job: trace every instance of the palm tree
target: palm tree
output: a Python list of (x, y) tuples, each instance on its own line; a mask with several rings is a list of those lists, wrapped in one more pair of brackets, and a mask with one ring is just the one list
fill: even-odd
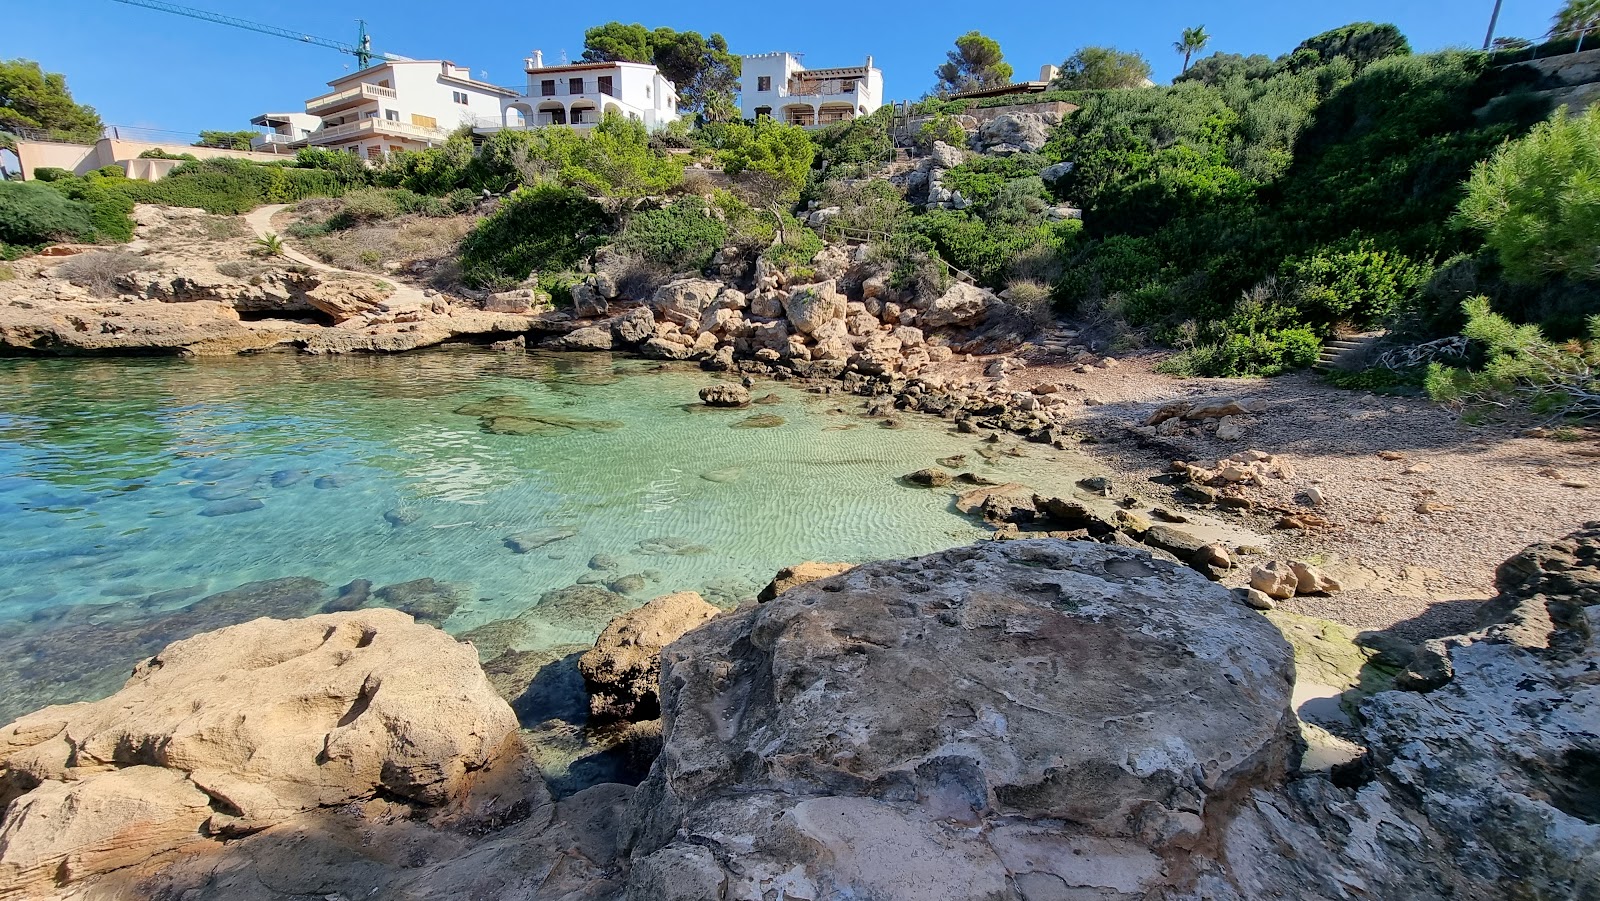
[(1577, 33), (1581, 38), (1589, 32), (1600, 28), (1600, 0), (1567, 0), (1566, 4), (1554, 20), (1551, 36), (1559, 36)]
[[(1175, 51), (1184, 55), (1183, 72), (1186, 73), (1193, 55), (1203, 50), (1209, 43), (1210, 35), (1206, 33), (1204, 26), (1185, 28), (1182, 33), (1182, 39), (1174, 44)], [(1583, 0), (1574, 0), (1574, 2), (1583, 2)]]

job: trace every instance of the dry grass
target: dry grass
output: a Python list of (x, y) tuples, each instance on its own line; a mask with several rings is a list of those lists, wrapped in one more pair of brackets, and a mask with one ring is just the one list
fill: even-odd
[(0, 282), (11, 281), (17, 277), (15, 270), (9, 263), (0, 262)]
[(416, 261), (435, 261), (454, 256), (458, 244), (471, 228), (477, 217), (463, 216), (444, 218), (409, 216), (388, 221), (300, 237), (294, 242), (322, 261), (341, 268), (378, 273)]
[(1049, 285), (1038, 280), (1022, 278), (1012, 280), (1007, 287), (1006, 295), (1010, 303), (1023, 312), (1039, 326), (1044, 326), (1054, 321), (1056, 317)]
[(117, 293), (117, 281), (122, 277), (149, 266), (148, 262), (140, 256), (124, 251), (117, 251), (82, 253), (69, 259), (56, 267), (55, 274), (78, 286), (88, 290), (96, 297), (115, 297)]

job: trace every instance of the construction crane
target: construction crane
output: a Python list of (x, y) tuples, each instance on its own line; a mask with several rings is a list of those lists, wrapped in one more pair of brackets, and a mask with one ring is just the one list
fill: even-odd
[(357, 43), (353, 45), (277, 27), (156, 0), (114, 0), (117, 2), (156, 10), (253, 31), (336, 50), (355, 57), (361, 69), (368, 67), (375, 56), (387, 59), (400, 59), (392, 55), (376, 53), (372, 50), (371, 39), (364, 20), (359, 20)]

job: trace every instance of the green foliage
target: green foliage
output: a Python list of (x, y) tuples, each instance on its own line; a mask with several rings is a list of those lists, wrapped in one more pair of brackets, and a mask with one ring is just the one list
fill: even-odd
[(54, 182), (77, 177), (74, 173), (65, 169), (54, 167), (38, 167), (33, 174), (34, 180), (41, 182)]
[(1459, 209), (1462, 220), (1483, 232), (1487, 244), (1497, 252), (1508, 278), (1530, 285), (1553, 276), (1578, 281), (1600, 280), (1600, 108), (1592, 107), (1575, 119), (1563, 107), (1523, 138), (1507, 144), (1474, 169)]
[(713, 208), (700, 198), (681, 198), (666, 206), (632, 214), (617, 238), (616, 245), (619, 249), (636, 254), (650, 263), (679, 271), (702, 270), (708, 266), (713, 255), (728, 243), (729, 227), (713, 213)]
[(1090, 46), (1082, 48), (1065, 60), (1050, 87), (1056, 90), (1101, 90), (1135, 88), (1142, 86), (1152, 73), (1149, 63), (1138, 52), (1125, 52), (1109, 47)]
[(590, 62), (623, 61), (654, 64), (668, 80), (678, 87), (682, 111), (700, 113), (709, 121), (727, 121), (736, 109), (732, 102), (740, 72), (740, 58), (730, 53), (723, 35), (714, 33), (707, 37), (693, 31), (679, 32), (669, 28), (646, 29), (643, 25), (612, 22), (586, 30), (583, 59)]
[(870, 115), (827, 126), (809, 135), (815, 147), (814, 165), (821, 168), (827, 178), (861, 178), (895, 157), (895, 147), (889, 131), (893, 108), (885, 106)]
[(255, 248), (260, 255), (272, 257), (281, 256), (284, 252), (284, 247), (281, 237), (275, 233), (270, 232), (255, 241)]
[(336, 172), (257, 163), (233, 158), (218, 158), (180, 164), (167, 177), (155, 182), (121, 180), (108, 186), (134, 202), (200, 208), (214, 214), (240, 215), (264, 204), (293, 202), (314, 196), (336, 196), (344, 191), (344, 185)]
[(1600, 29), (1600, 0), (1566, 0), (1565, 4), (1553, 19), (1552, 26), (1552, 34), (1566, 34), (1575, 33), (1586, 34)]
[(1434, 400), (1463, 407), (1525, 408), (1531, 413), (1583, 420), (1600, 419), (1600, 382), (1595, 373), (1600, 364), (1600, 315), (1589, 318), (1587, 341), (1573, 341), (1559, 345), (1548, 341), (1536, 325), (1518, 325), (1491, 310), (1488, 298), (1478, 297), (1463, 302), (1466, 325), (1462, 332), (1481, 354), (1482, 365), (1474, 370), (1430, 363), (1424, 386)]
[(1174, 43), (1174, 50), (1184, 57), (1183, 72), (1188, 72), (1192, 55), (1203, 50), (1210, 43), (1210, 35), (1205, 31), (1204, 26), (1184, 29), (1180, 40)]
[(817, 191), (816, 202), (823, 208), (837, 207), (841, 212), (832, 222), (851, 229), (887, 234), (899, 231), (911, 214), (911, 209), (898, 188), (884, 180), (873, 179), (850, 182), (836, 181), (824, 182)]
[(602, 207), (576, 189), (547, 184), (520, 189), (510, 196), (495, 213), (480, 222), (461, 243), (460, 260), (463, 278), (472, 286), (501, 288), (519, 284), (535, 272), (544, 273), (571, 269), (606, 241), (612, 224)]
[(187, 153), (177, 154), (171, 154), (159, 148), (151, 148), (140, 153), (138, 159), (162, 159), (188, 161), (198, 161), (198, 157), (192, 154)]
[(1262, 332), (1223, 331), (1216, 341), (1182, 352), (1161, 365), (1159, 370), (1170, 374), (1224, 377), (1255, 376), (1271, 376), (1310, 366), (1317, 360), (1321, 345), (1316, 335), (1305, 329), (1275, 329)]
[(955, 49), (947, 53), (947, 61), (936, 69), (936, 84), (933, 92), (940, 96), (1009, 84), (1013, 74), (1012, 66), (1005, 62), (998, 42), (974, 30), (956, 39)]
[(371, 183), (371, 169), (361, 160), (353, 154), (322, 148), (307, 147), (298, 150), (295, 163), (297, 167), (334, 173), (340, 183), (345, 186), (350, 187)]
[(193, 146), (223, 148), (246, 151), (251, 149), (253, 139), (260, 136), (258, 132), (250, 130), (227, 131), (223, 130), (202, 130)]
[(1395, 56), (1407, 56), (1412, 52), (1408, 41), (1395, 25), (1361, 22), (1331, 30), (1308, 39), (1300, 44), (1288, 55), (1288, 65), (1297, 70), (1317, 67), (1341, 58), (1351, 60), (1357, 72), (1380, 60)]
[(802, 226), (790, 216), (783, 230), (785, 241), (773, 245), (762, 252), (762, 256), (778, 269), (792, 276), (808, 277), (813, 273), (809, 267), (813, 259), (824, 247), (824, 242), (816, 233)]
[(373, 175), (373, 179), (377, 184), (389, 187), (399, 187), (420, 194), (444, 195), (467, 184), (468, 170), (474, 159), (474, 150), (470, 134), (454, 134), (443, 145), (418, 151), (403, 150), (391, 153)]
[(87, 205), (70, 200), (50, 185), (12, 181), (0, 181), (0, 244), (29, 248), (60, 240), (89, 240), (94, 233)]
[(1346, 390), (1371, 392), (1381, 394), (1411, 394), (1424, 385), (1426, 369), (1399, 370), (1378, 366), (1366, 369), (1349, 371), (1334, 369), (1324, 374), (1324, 380), (1335, 386)]
[(561, 169), (560, 180), (594, 195), (631, 198), (665, 194), (682, 181), (682, 161), (651, 149), (647, 130), (642, 123), (613, 111), (607, 113), (581, 144), (575, 145), (575, 156)]
[(1050, 164), (1044, 156), (1020, 153), (1006, 156), (972, 155), (960, 165), (945, 172), (942, 178), (942, 184), (953, 191), (959, 191), (965, 198), (980, 206), (990, 203), (1011, 180), (1035, 177), (1040, 170)]
[(955, 266), (972, 274), (981, 284), (996, 289), (1003, 288), (1009, 279), (1014, 261), (1026, 251), (1040, 243), (1062, 245), (1075, 230), (1075, 226), (1039, 224), (1015, 225), (992, 224), (982, 219), (947, 210), (935, 210), (910, 222), (912, 232), (928, 239), (941, 257)]
[(79, 104), (74, 101), (63, 76), (58, 73), (45, 73), (36, 61), (23, 59), (0, 60), (0, 132), (20, 129), (42, 131), (52, 139), (82, 143), (95, 143), (103, 130), (103, 124), (93, 107)]
[(1362, 242), (1347, 250), (1325, 249), (1305, 258), (1284, 261), (1282, 277), (1293, 288), (1295, 304), (1302, 320), (1330, 332), (1340, 325), (1348, 325), (1364, 331), (1381, 324), (1405, 302), (1425, 285), (1432, 273), (1432, 267), (1416, 263), (1395, 252), (1379, 250), (1370, 242)]
[(957, 148), (965, 148), (967, 141), (967, 135), (959, 121), (953, 116), (940, 113), (922, 124), (918, 130), (916, 144), (925, 151), (931, 149), (936, 142), (941, 142)]
[(723, 148), (716, 154), (716, 160), (730, 176), (750, 173), (768, 177), (776, 184), (780, 196), (792, 199), (797, 198), (801, 188), (805, 183), (815, 155), (815, 147), (803, 128), (763, 118), (750, 125), (729, 125)]

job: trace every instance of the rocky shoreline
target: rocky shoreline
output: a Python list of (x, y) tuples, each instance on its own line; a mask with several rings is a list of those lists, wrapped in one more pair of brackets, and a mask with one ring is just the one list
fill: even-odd
[[(867, 897), (891, 899), (1410, 899), (1587, 897), (1600, 889), (1600, 826), (1590, 768), (1600, 737), (1588, 675), (1600, 662), (1592, 622), (1600, 604), (1600, 522), (1563, 539), (1533, 546), (1500, 566), (1500, 596), (1480, 610), (1477, 630), (1431, 643), (1411, 666), (1253, 609), (1194, 571), (1132, 548), (1063, 539), (984, 543), (911, 560), (785, 571), (759, 602), (722, 614), (692, 596), (666, 597), (615, 620), (581, 663), (594, 706), (648, 734), (636, 744), (652, 761), (642, 785), (600, 784), (555, 801), (530, 763), (535, 749), (468, 646), (395, 610), (367, 610), (245, 623), (177, 642), (139, 665), (123, 690), (104, 701), (47, 708), (0, 729), (0, 780), (9, 806), (0, 826), (0, 896), (279, 899), (306, 897), (650, 899), (669, 900)], [(1343, 717), (1347, 753), (1329, 758), (1317, 724)], [(1325, 710), (1306, 689), (1338, 682)]]

